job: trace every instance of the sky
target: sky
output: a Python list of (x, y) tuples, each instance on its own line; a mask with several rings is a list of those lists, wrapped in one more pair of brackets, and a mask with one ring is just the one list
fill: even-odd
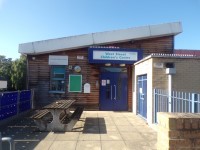
[(135, 27), (181, 21), (182, 24), (183, 32), (175, 37), (175, 49), (191, 49), (200, 50), (200, 0), (126, 0), (0, 0), (0, 55), (3, 55), (7, 58), (11, 58), (14, 60), (20, 57), (18, 51), (18, 47), (20, 43), (30, 42), (44, 40), (64, 37), (83, 34), (113, 30), (130, 28), (131, 27)]

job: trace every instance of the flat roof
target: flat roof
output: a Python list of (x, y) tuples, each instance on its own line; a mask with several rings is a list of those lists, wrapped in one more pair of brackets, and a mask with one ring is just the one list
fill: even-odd
[(187, 55), (188, 54), (189, 55), (200, 56), (200, 50), (196, 50), (182, 49), (175, 49), (174, 52), (176, 54), (182, 54)]
[(157, 53), (153, 53), (145, 57), (139, 61), (133, 64), (135, 65), (139, 64), (151, 58), (170, 58), (168, 59), (175, 58), (190, 59), (193, 58), (191, 59), (197, 58), (195, 59), (200, 59), (200, 57), (192, 54), (169, 54)]
[(29, 54), (34, 55), (47, 53), (56, 52), (64, 50), (69, 50), (81, 48), (90, 46), (108, 44), (119, 42), (124, 42), (134, 40), (148, 39), (150, 38), (161, 37), (165, 36), (176, 35), (182, 32), (182, 26), (180, 22), (175, 22), (171, 23), (167, 23), (155, 25), (150, 25), (125, 29), (101, 32), (85, 34), (60, 38), (45, 40), (26, 43), (19, 44), (19, 48), (18, 52), (24, 54)]

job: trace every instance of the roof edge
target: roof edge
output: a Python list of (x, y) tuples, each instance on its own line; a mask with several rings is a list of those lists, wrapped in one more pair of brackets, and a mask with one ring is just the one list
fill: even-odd
[(138, 40), (152, 38), (160, 37), (165, 36), (176, 35), (182, 32), (182, 27), (181, 22), (172, 22), (174, 23), (169, 23), (154, 25), (150, 25), (146, 26), (136, 27), (125, 29), (116, 30), (108, 31), (79, 35), (60, 38), (45, 40), (33, 42), (19, 44), (19, 53), (26, 54), (36, 54), (34, 55), (53, 52), (57, 52), (63, 50), (75, 49), (94, 45), (107, 44), (116, 42), (120, 42), (132, 40)]
[(135, 65), (139, 64), (151, 58), (175, 58), (188, 59), (195, 58), (200, 59), (200, 56), (193, 55), (187, 54), (168, 54), (156, 53), (152, 53), (152, 54), (147, 56), (141, 60), (133, 64)]

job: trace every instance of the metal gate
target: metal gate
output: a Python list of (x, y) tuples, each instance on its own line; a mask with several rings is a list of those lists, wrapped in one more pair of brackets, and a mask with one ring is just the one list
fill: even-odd
[(137, 102), (138, 108), (137, 106), (138, 113), (138, 115), (139, 113), (142, 117), (147, 118), (147, 75), (141, 75), (143, 76), (138, 76), (137, 83)]

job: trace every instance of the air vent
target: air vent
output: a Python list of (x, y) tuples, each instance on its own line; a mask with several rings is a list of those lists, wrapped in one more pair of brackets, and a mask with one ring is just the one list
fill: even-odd
[(175, 64), (171, 62), (167, 62), (169, 63), (165, 63), (165, 67), (168, 68), (175, 68)]

